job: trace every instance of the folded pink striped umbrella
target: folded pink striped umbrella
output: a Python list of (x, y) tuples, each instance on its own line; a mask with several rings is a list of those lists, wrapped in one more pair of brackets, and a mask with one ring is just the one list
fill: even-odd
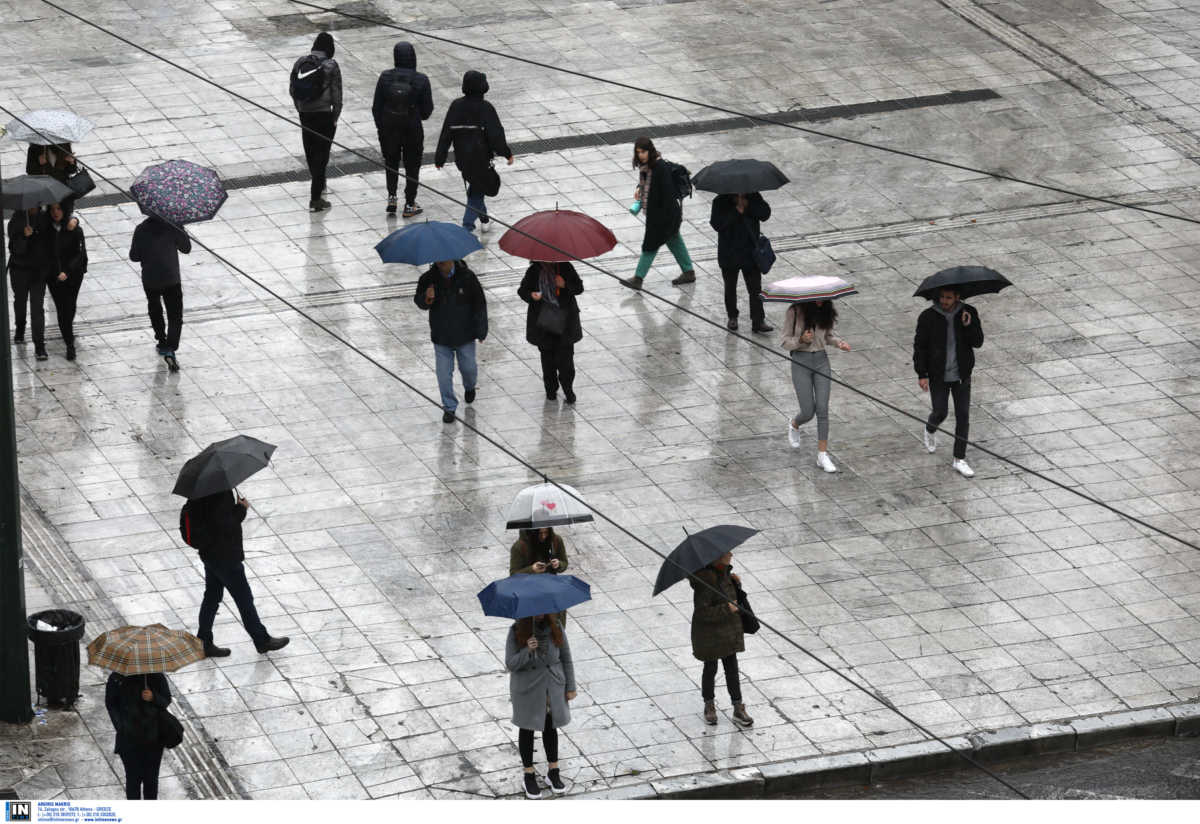
[(762, 290), (761, 296), (764, 301), (786, 302), (791, 303), (830, 300), (858, 293), (855, 287), (840, 277), (824, 275), (809, 275), (794, 277), (771, 283)]
[(160, 623), (147, 626), (125, 626), (101, 634), (88, 644), (88, 664), (126, 675), (172, 672), (206, 657), (202, 641), (186, 631), (169, 629)]

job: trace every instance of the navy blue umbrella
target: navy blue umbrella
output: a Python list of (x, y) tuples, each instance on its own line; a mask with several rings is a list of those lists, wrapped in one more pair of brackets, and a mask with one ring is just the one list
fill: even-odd
[(587, 583), (571, 575), (534, 574), (516, 574), (504, 579), (494, 581), (477, 594), (485, 615), (518, 619), (533, 616), (557, 613), (590, 599), (590, 588)]
[(483, 248), (476, 237), (460, 225), (436, 221), (426, 221), (405, 226), (391, 233), (374, 247), (384, 263), (406, 263), (416, 265), (425, 265), (440, 261), (454, 261), (463, 259), (467, 255)]

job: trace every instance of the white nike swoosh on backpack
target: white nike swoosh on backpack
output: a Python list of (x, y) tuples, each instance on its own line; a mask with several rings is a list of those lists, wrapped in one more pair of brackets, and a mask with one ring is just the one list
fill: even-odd
[(320, 67), (307, 72), (297, 72), (297, 79), (303, 79), (315, 73), (320, 70)]

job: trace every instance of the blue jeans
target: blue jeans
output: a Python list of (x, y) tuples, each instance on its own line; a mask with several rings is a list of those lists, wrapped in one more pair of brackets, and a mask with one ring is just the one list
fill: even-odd
[(205, 588), (200, 608), (197, 637), (204, 641), (213, 642), (213, 625), (224, 591), (228, 591), (238, 608), (243, 626), (253, 640), (258, 644), (270, 636), (261, 622), (255, 607), (252, 593), (241, 561), (221, 560), (204, 561), (205, 575)]
[(483, 190), (468, 182), (466, 192), (468, 208), (464, 210), (463, 225), (469, 232), (474, 229), (477, 215), (482, 223), (488, 223), (488, 219)]
[(468, 391), (475, 389), (477, 381), (476, 342), (472, 341), (456, 347), (434, 344), (437, 379), (443, 407), (446, 411), (454, 412), (458, 405), (453, 386), (453, 375), (455, 356), (462, 376), (464, 389)]

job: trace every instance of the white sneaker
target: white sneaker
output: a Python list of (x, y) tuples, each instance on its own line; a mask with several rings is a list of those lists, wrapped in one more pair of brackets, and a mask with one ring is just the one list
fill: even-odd
[(485, 221), (480, 220), (479, 225), (479, 230), (481, 234), (486, 234), (490, 233), (491, 229), (491, 220)]
[(965, 477), (969, 478), (975, 475), (974, 471), (964, 459), (955, 459), (952, 464), (952, 468)]
[(923, 429), (924, 443), (925, 447), (929, 453), (934, 453), (936, 449), (936, 433), (931, 433)]
[(801, 438), (801, 434), (798, 428), (789, 420), (788, 429), (788, 437), (791, 448), (798, 448), (802, 446)]
[(838, 471), (836, 466), (829, 457), (827, 452), (822, 451), (817, 453), (816, 465), (827, 473), (833, 473)]

